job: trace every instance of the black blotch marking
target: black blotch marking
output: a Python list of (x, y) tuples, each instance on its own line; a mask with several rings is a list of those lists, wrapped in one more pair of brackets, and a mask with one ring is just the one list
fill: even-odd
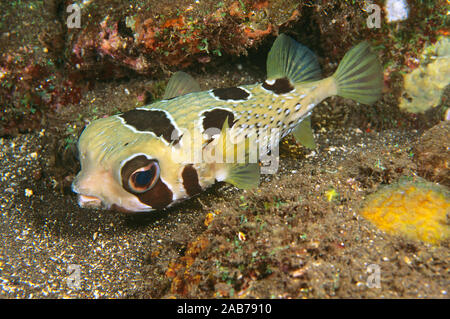
[(193, 196), (200, 193), (202, 189), (199, 183), (198, 175), (196, 169), (192, 166), (194, 165), (190, 164), (185, 166), (182, 172), (183, 185), (186, 191), (189, 196)]
[(177, 144), (181, 137), (175, 134), (172, 140), (172, 133), (175, 129), (170, 120), (167, 116), (165, 112), (157, 110), (131, 110), (119, 115), (119, 116), (125, 120), (126, 124), (133, 126), (137, 130), (143, 132), (153, 132), (156, 136), (161, 137), (169, 143)]
[(132, 159), (125, 163), (121, 170), (122, 185), (125, 190), (130, 193), (135, 195), (139, 200), (141, 202), (145, 204), (150, 206), (155, 209), (162, 209), (168, 206), (172, 202), (173, 198), (173, 194), (172, 192), (163, 181), (159, 178), (155, 185), (149, 190), (143, 193), (136, 193), (129, 187), (128, 182), (131, 175), (135, 171), (139, 168), (143, 167), (149, 164), (154, 160), (146, 158), (143, 154)]
[(232, 87), (228, 88), (222, 88), (214, 89), (212, 92), (215, 96), (221, 100), (236, 100), (234, 101), (242, 100), (246, 100), (250, 95), (248, 92), (240, 88), (236, 87)]
[(271, 85), (266, 82), (263, 83), (262, 87), (267, 90), (269, 90), (278, 95), (287, 93), (291, 92), (294, 88), (288, 78), (280, 78), (275, 80), (275, 82)]
[[(202, 112), (203, 117), (204, 116), (202, 124), (204, 130), (206, 131), (207, 129), (216, 128), (220, 130), (222, 130), (225, 121), (227, 118), (228, 127), (231, 128), (234, 124), (235, 123), (234, 119), (234, 115), (231, 111), (220, 109), (212, 109), (214, 110)], [(210, 140), (213, 134), (209, 134), (208, 137)]]

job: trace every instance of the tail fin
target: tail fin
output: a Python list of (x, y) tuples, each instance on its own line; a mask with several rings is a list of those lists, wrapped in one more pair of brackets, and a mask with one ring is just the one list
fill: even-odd
[(267, 62), (267, 79), (273, 80), (287, 77), (292, 83), (296, 83), (317, 80), (321, 78), (320, 66), (314, 53), (285, 34), (280, 34), (275, 41), (268, 55)]
[(367, 42), (362, 42), (354, 47), (346, 53), (333, 76), (335, 78), (337, 86), (337, 95), (357, 101), (364, 104), (372, 104), (380, 98), (383, 84), (383, 73), (381, 65), (375, 53), (371, 51), (370, 47)]

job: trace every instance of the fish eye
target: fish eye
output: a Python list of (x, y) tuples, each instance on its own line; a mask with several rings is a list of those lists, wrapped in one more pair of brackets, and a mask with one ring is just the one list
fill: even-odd
[(152, 162), (143, 167), (136, 169), (130, 176), (128, 182), (129, 187), (132, 191), (137, 193), (141, 193), (145, 192), (149, 190), (155, 185), (159, 178), (160, 174), (160, 170), (159, 165), (156, 161), (152, 161)]

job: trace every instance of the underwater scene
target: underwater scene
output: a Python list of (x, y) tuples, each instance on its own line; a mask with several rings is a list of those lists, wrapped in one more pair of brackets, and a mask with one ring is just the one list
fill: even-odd
[(450, 46), (448, 20), (450, 5), (447, 0), (302, 1), (290, 0), (136, 0), (16, 0), (1, 2), (0, 33), (0, 291), (1, 299), (136, 299), (210, 299), (449, 298), (450, 234)]

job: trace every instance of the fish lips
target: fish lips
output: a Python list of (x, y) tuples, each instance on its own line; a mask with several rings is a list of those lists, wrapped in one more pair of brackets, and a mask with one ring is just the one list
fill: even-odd
[(94, 196), (91, 196), (78, 194), (78, 205), (82, 208), (92, 208), (107, 209), (123, 213), (135, 213), (132, 211), (127, 209), (120, 206), (116, 204), (111, 205), (111, 207), (107, 207), (103, 204), (102, 200)]
[(72, 186), (72, 191), (77, 194), (77, 201), (78, 205), (82, 208), (101, 208), (103, 204), (101, 199), (95, 196), (82, 194), (79, 190), (77, 184), (77, 178), (73, 181)]
[(101, 208), (102, 206), (102, 200), (97, 197), (93, 196), (78, 194), (78, 205), (83, 208)]
[(105, 209), (122, 213), (137, 213), (135, 212), (127, 209), (120, 206), (116, 204), (112, 204), (110, 207), (106, 207), (103, 203), (102, 200), (94, 196), (90, 196), (78, 194), (78, 205), (82, 208), (92, 208)]

